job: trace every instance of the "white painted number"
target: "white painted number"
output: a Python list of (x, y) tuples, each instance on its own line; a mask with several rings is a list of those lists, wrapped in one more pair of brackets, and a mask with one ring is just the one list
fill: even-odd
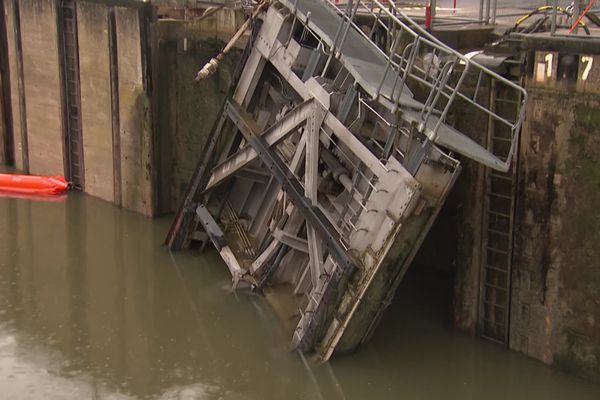
[(593, 57), (589, 56), (583, 56), (581, 59), (582, 64), (584, 64), (584, 67), (583, 72), (581, 77), (582, 81), (586, 81), (590, 73), (593, 62)]
[(553, 55), (552, 53), (548, 53), (544, 58), (546, 65), (546, 75), (549, 79), (552, 75), (552, 71)]

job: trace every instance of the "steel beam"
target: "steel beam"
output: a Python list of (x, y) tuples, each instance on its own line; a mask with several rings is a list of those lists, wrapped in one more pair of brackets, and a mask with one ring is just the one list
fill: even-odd
[(278, 241), (284, 244), (293, 249), (300, 251), (304, 253), (308, 253), (308, 245), (307, 240), (300, 238), (289, 233), (283, 230), (277, 228), (273, 233), (273, 237)]
[(234, 103), (230, 103), (227, 108), (229, 116), (248, 142), (255, 150), (265, 165), (273, 174), (289, 197), (293, 204), (315, 230), (330, 253), (343, 270), (352, 270), (356, 264), (347, 253), (334, 227), (320, 209), (313, 204), (304, 194), (304, 189), (296, 177), (281, 158), (257, 132), (256, 125), (249, 114)]
[(221, 117), (217, 120), (215, 125), (208, 140), (204, 155), (199, 161), (185, 195), (183, 203), (180, 208), (170, 229), (165, 242), (170, 250), (178, 250), (186, 246), (189, 236), (195, 228), (194, 219), (195, 210), (194, 205), (206, 171), (212, 158), (212, 154), (217, 146), (217, 143), (221, 135), (226, 119), (226, 114), (222, 112)]
[(200, 204), (196, 209), (196, 215), (209, 238), (222, 257), (231, 273), (234, 287), (235, 288), (244, 273), (231, 249), (229, 248), (228, 243), (221, 229), (204, 205)]
[[(314, 100), (310, 99), (302, 103), (284, 116), (272, 126), (265, 131), (262, 135), (264, 139), (269, 146), (275, 145), (297, 130), (299, 126), (305, 122), (312, 112)], [(211, 176), (205, 190), (211, 189), (259, 157), (253, 146), (248, 145), (214, 168)], [(229, 113), (229, 108), (232, 103), (228, 103), (225, 108), (225, 112)]]
[[(317, 197), (318, 185), (319, 143), (320, 128), (327, 112), (320, 104), (315, 102), (313, 109), (313, 113), (308, 122), (306, 137), (305, 185), (305, 195), (310, 201), (312, 206), (318, 207), (318, 201)], [(307, 226), (308, 249), (310, 258), (310, 268), (313, 287), (317, 286), (319, 276), (323, 271), (323, 251), (321, 243), (313, 226)]]

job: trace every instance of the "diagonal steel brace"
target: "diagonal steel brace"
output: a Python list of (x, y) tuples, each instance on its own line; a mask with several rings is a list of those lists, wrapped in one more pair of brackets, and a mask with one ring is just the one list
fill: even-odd
[(281, 158), (269, 145), (263, 137), (259, 136), (258, 127), (249, 114), (240, 108), (237, 104), (230, 102), (227, 108), (228, 115), (244, 136), (250, 145), (255, 149), (262, 161), (281, 185), (283, 190), (287, 192), (290, 199), (307, 221), (315, 230), (332, 256), (343, 270), (352, 270), (356, 263), (350, 258), (341, 242), (335, 229), (320, 209), (314, 205), (304, 194), (304, 189), (292, 172)]

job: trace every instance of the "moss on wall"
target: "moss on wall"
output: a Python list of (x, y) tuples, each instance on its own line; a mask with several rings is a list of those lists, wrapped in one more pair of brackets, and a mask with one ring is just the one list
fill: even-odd
[(194, 81), (195, 76), (205, 63), (217, 54), (223, 48), (224, 43), (215, 39), (188, 41), (188, 50), (183, 52), (182, 41), (162, 41), (159, 50), (159, 122), (159, 152), (160, 212), (173, 212), (179, 205), (204, 147), (214, 121), (219, 117), (221, 105), (225, 98), (232, 80), (241, 52), (237, 50), (230, 52), (221, 63), (216, 74), (199, 83)]
[(558, 168), (561, 177), (565, 207), (561, 209), (561, 230), (557, 241), (562, 261), (561, 265), (559, 294), (562, 322), (555, 328), (559, 343), (554, 351), (556, 364), (593, 380), (600, 381), (600, 246), (600, 165), (600, 98), (573, 97), (569, 99), (564, 109), (571, 113), (572, 118), (563, 161)]
[(589, 379), (600, 382), (600, 246), (600, 215), (598, 208), (600, 201), (600, 97), (574, 93), (561, 93), (545, 90), (530, 90), (531, 98), (522, 140), (515, 256), (513, 268), (513, 292), (511, 310), (511, 348)]

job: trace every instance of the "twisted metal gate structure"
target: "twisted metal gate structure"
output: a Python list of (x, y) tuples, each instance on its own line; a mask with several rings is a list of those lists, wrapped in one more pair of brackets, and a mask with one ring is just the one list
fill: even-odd
[[(252, 44), (236, 88), (215, 127), (166, 241), (171, 249), (180, 249), (195, 241), (214, 244), (231, 272), (234, 286), (244, 283), (257, 290), (272, 286), (280, 286), (295, 306), (292, 346), (304, 352), (316, 352), (325, 361), (335, 352), (350, 352), (370, 336), (461, 170), (455, 152), (502, 172), (509, 169), (525, 108), (526, 92), (516, 84), (488, 70), (436, 40), (390, 3), (349, 1), (342, 10), (332, 1), (310, 0), (281, 0), (271, 3)], [(508, 131), (502, 156), (493, 153), (450, 125), (448, 119), (453, 107), (465, 107)], [(520, 113), (510, 120), (488, 105), (484, 81), (513, 92), (520, 103)]]

